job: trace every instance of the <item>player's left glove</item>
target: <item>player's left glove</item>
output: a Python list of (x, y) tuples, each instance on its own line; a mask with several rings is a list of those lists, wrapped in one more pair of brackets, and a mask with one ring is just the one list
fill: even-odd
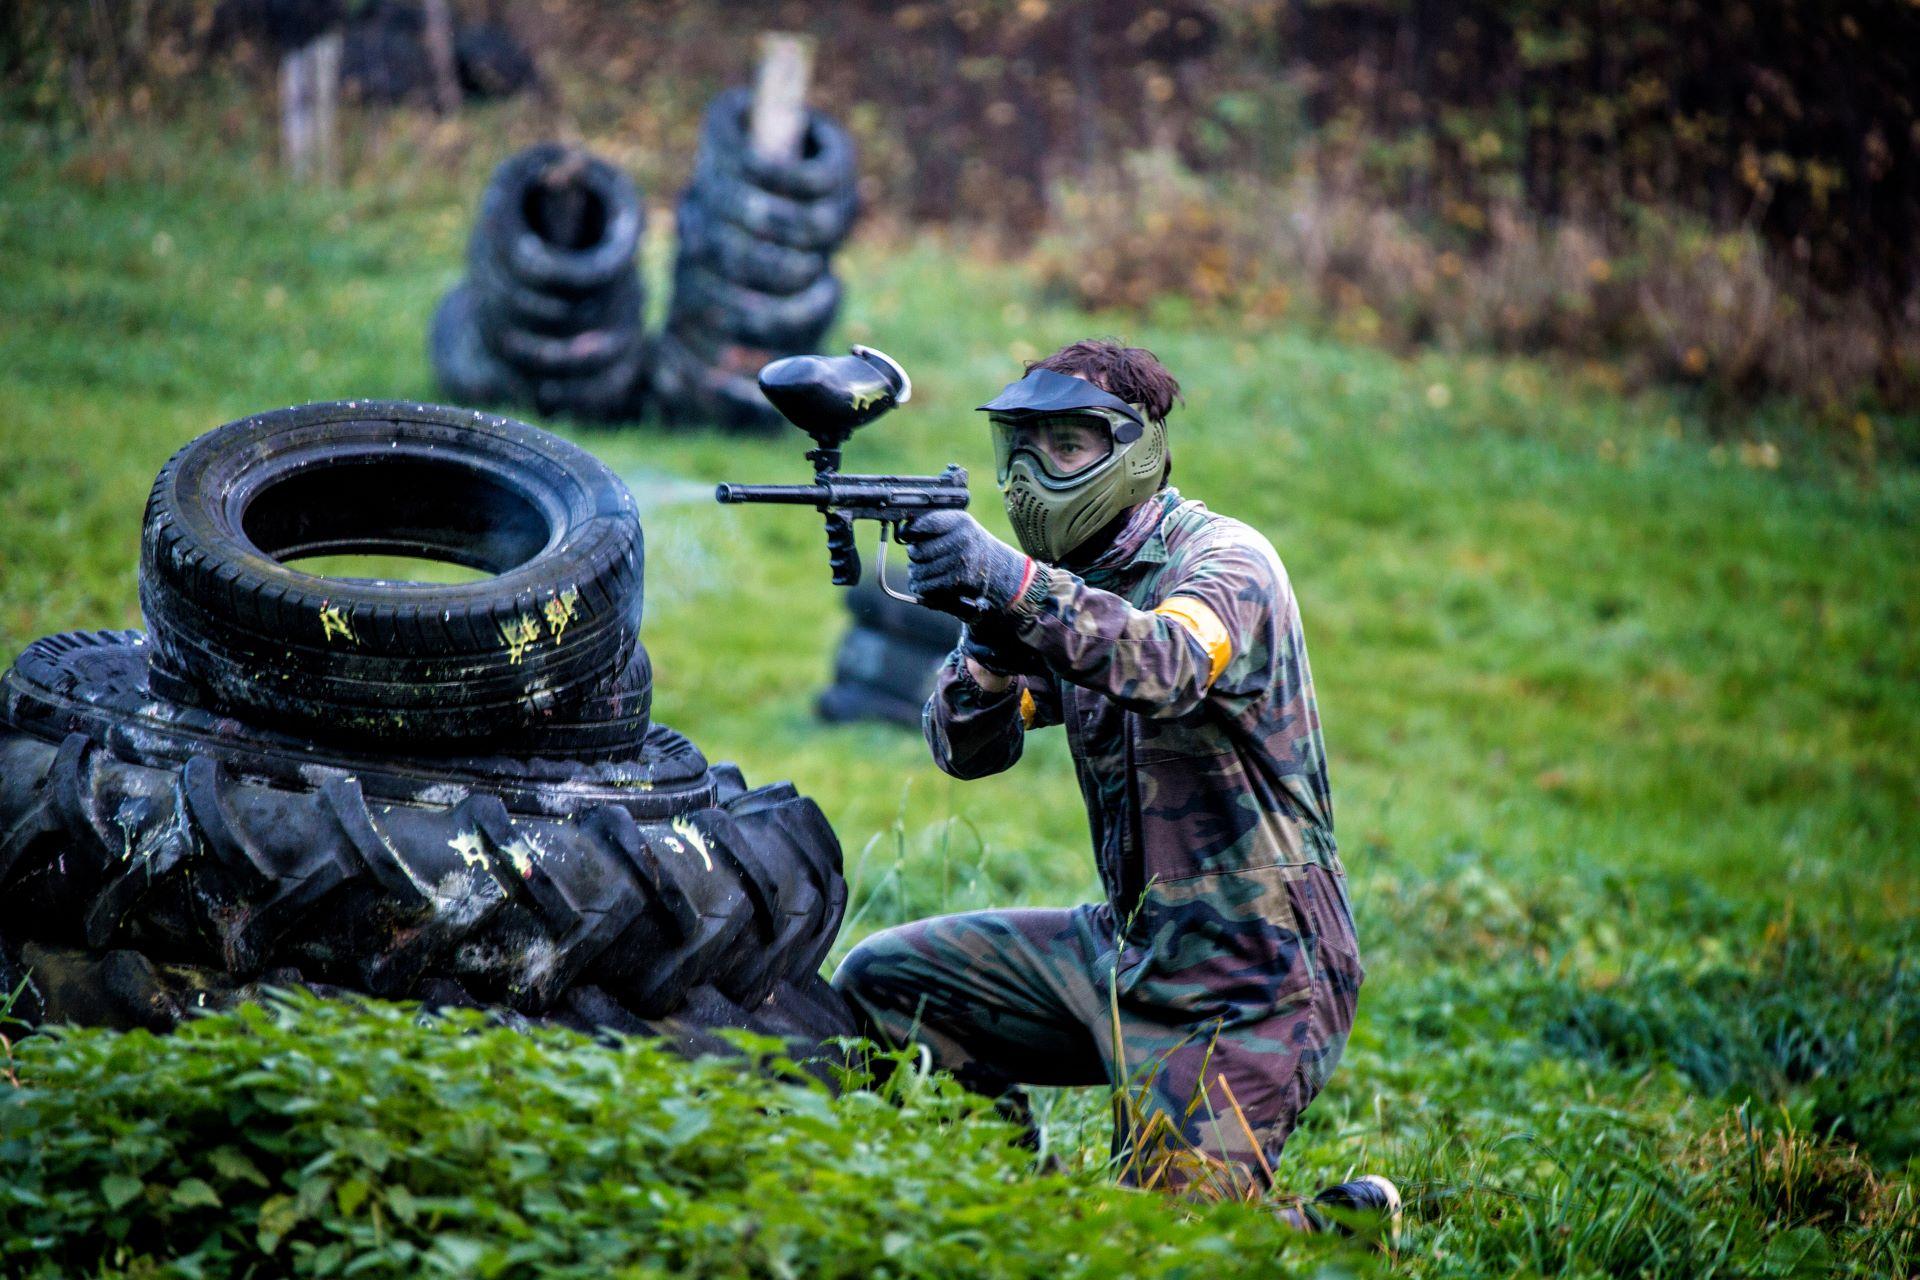
[(1012, 619), (1005, 615), (984, 615), (968, 622), (963, 632), (960, 645), (962, 653), (987, 671), (1004, 676), (1029, 675), (1047, 675), (1048, 670), (1037, 652), (1018, 639)]
[(901, 527), (900, 539), (909, 545), (909, 590), (930, 606), (966, 620), (1007, 609), (1033, 579), (1034, 565), (1029, 557), (992, 535), (972, 516), (962, 510), (935, 510), (914, 516)]

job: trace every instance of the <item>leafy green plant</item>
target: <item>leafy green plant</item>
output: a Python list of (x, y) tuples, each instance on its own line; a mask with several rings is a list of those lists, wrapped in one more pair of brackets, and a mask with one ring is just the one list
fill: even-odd
[(475, 1014), (425, 1020), (406, 1007), (291, 997), (200, 1020), (169, 1037), (72, 1030), (33, 1038), (19, 1048), (20, 1086), (0, 1088), (0, 1253), (9, 1274), (332, 1275), (602, 1276), (619, 1275), (1259, 1276), (1324, 1273), (1310, 1247), (1258, 1207), (1185, 1205), (1082, 1177), (1035, 1175), (1008, 1126), (950, 1083), (895, 1060), (883, 1086), (853, 1075), (838, 1096), (782, 1059), (685, 1061), (647, 1042), (598, 1043), (569, 1033), (527, 1033), (488, 1026)]

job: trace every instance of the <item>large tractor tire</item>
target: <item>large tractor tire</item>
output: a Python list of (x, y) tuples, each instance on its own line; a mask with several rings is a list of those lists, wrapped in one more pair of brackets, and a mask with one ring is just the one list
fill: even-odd
[[(640, 641), (641, 534), (631, 493), (602, 465), (566, 442), (518, 422), (430, 406), (357, 402), (286, 409), (226, 425), (185, 447), (161, 471), (147, 509), (140, 592), (153, 632), (76, 632), (35, 641), (0, 678), (0, 991), (22, 990), (13, 1016), (163, 1030), (187, 1015), (285, 985), (490, 1009), (498, 1020), (661, 1035), (689, 1052), (725, 1050), (725, 1027), (783, 1037), (803, 1055), (855, 1030), (848, 1009), (818, 975), (846, 908), (839, 845), (819, 809), (785, 783), (750, 789), (733, 765), (711, 766), (687, 739), (650, 721), (652, 668)], [(492, 578), (454, 585), (315, 576), (289, 563), (309, 554), (414, 554), (484, 568)]]
[(658, 725), (628, 758), (587, 763), (515, 756), (356, 755), (160, 698), (150, 684), (150, 647), (137, 632), (53, 635), (30, 646), (0, 681), (0, 967), (30, 975), (28, 1014), (156, 1027), (263, 983), (296, 983), (439, 1003), (492, 1005), (513, 1018), (667, 1035), (689, 1048), (711, 1048), (713, 1027), (739, 1027), (814, 1041), (853, 1032), (846, 1009), (817, 976), (846, 906), (839, 845), (817, 807), (784, 783), (748, 790), (732, 766), (710, 767), (690, 742)]

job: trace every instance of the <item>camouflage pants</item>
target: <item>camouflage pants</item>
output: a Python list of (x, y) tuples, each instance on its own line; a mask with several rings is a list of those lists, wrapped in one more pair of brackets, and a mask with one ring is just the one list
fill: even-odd
[(1313, 976), (1303, 996), (1257, 1022), (1228, 1024), (1134, 1004), (1115, 988), (1116, 947), (1113, 911), (1105, 904), (1074, 908), (985, 911), (930, 918), (880, 932), (856, 946), (833, 978), (880, 1043), (925, 1045), (937, 1067), (950, 1071), (967, 1087), (998, 1098), (1022, 1085), (1125, 1087), (1135, 1104), (1117, 1109), (1116, 1152), (1133, 1140), (1132, 1126), (1159, 1113), (1183, 1143), (1234, 1165), (1262, 1182), (1308, 1103), (1316, 1096), (1337, 1063), (1352, 1025), (1362, 973), (1341, 878), (1315, 867), (1302, 887), (1311, 908), (1300, 922)]

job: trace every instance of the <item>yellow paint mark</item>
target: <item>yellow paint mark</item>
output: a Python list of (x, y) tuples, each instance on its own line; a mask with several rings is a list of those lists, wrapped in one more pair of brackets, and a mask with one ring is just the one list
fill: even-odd
[(450, 848), (460, 855), (464, 864), (469, 867), (485, 867), (484, 844), (477, 832), (461, 832), (448, 842)]
[(322, 604), (318, 612), (323, 628), (323, 639), (342, 638), (354, 644), (359, 644), (345, 613), (340, 607)]
[(707, 871), (711, 872), (714, 868), (707, 844), (696, 826), (685, 816), (673, 818), (670, 824), (671, 828), (685, 838), (699, 854)]
[(1176, 621), (1198, 640), (1210, 663), (1209, 686), (1218, 678), (1232, 657), (1231, 639), (1226, 626), (1209, 606), (1195, 597), (1177, 596), (1168, 599), (1152, 611)]
[(554, 643), (558, 645), (566, 628), (577, 617), (580, 594), (576, 586), (570, 588), (550, 599), (543, 608), (549, 634)]
[(540, 638), (539, 622), (530, 615), (523, 614), (515, 619), (502, 625), (500, 629), (501, 637), (506, 646), (511, 665), (520, 663), (527, 652)]
[(503, 851), (518, 874), (524, 879), (530, 877), (533, 862), (542, 850), (530, 839), (524, 836), (502, 847)]

